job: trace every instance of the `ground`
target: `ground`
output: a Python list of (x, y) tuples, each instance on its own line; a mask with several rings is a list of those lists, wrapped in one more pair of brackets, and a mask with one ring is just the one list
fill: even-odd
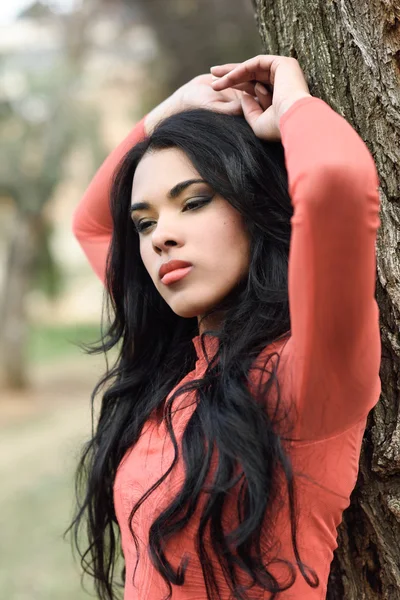
[[(1, 393), (0, 408), (0, 472), (1, 476), (0, 497), (0, 596), (6, 600), (84, 600), (90, 597), (80, 586), (80, 568), (74, 564), (69, 543), (61, 538), (71, 516), (73, 507), (73, 473), (82, 444), (90, 432), (90, 393), (104, 366), (101, 358), (75, 354), (73, 356), (58, 358), (35, 367), (32, 377), (32, 389), (25, 393)], [(85, 586), (90, 590), (90, 580)]]

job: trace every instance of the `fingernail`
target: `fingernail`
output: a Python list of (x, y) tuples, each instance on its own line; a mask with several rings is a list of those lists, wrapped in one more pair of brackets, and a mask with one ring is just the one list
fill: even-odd
[(213, 75), (212, 76), (212, 80), (214, 81), (219, 79), (220, 78)]
[(255, 89), (260, 93), (263, 95), (267, 95), (268, 93), (267, 89), (261, 84), (257, 82), (255, 86)]

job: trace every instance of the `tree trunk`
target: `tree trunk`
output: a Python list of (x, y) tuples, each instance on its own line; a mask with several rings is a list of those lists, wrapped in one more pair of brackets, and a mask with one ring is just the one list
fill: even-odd
[[(53, 66), (49, 66), (45, 77), (38, 78), (34, 69), (32, 74), (21, 67), (21, 72), (29, 88), (26, 94), (45, 98), (44, 106), (48, 106), (48, 117), (45, 122), (39, 124), (22, 113), (10, 102), (10, 112), (0, 116), (0, 134), (3, 143), (0, 149), (0, 194), (12, 198), (15, 203), (17, 216), (10, 235), (3, 288), (0, 292), (0, 385), (13, 389), (28, 387), (27, 336), (29, 326), (25, 308), (27, 295), (31, 291), (38, 264), (38, 258), (43, 246), (43, 238), (46, 234), (44, 210), (47, 203), (52, 199), (55, 189), (62, 179), (64, 164), (75, 144), (89, 134), (94, 139), (90, 117), (80, 110), (76, 102), (72, 101), (73, 91), (79, 88), (80, 76), (88, 43), (86, 28), (93, 20), (93, 15), (96, 8), (92, 2), (84, 0), (80, 9), (64, 16), (59, 22), (59, 32), (63, 42), (59, 69), (62, 78), (54, 76)], [(84, 121), (90, 125), (82, 127)], [(38, 15), (39, 19), (41, 12), (40, 6)]]
[(312, 94), (323, 99), (350, 122), (367, 144), (374, 157), (380, 177), (381, 221), (377, 244), (378, 273), (376, 290), (379, 307), (382, 339), (382, 358), (381, 369), (382, 393), (379, 403), (370, 416), (363, 444), (358, 482), (349, 508), (344, 514), (338, 533), (338, 547), (332, 565), (327, 598), (331, 600), (400, 600), (400, 420), (399, 416), (400, 348), (400, 210), (399, 203), (400, 152), (400, 0), (254, 0), (259, 28), (266, 53), (290, 56), (297, 58), (307, 77)]
[(8, 250), (5, 278), (5, 283), (1, 300), (0, 313), (0, 340), (1, 344), (0, 361), (0, 386), (12, 389), (21, 389), (27, 387), (28, 383), (27, 364), (27, 351), (28, 323), (25, 306), (27, 294), (31, 290), (36, 262), (41, 216), (18, 212), (14, 223)]

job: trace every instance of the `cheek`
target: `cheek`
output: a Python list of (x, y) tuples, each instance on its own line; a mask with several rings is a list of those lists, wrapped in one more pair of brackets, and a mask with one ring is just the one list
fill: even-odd
[(146, 240), (140, 242), (140, 255), (145, 268), (151, 277), (153, 278), (152, 265), (151, 257), (152, 255), (152, 249), (146, 241)]
[(240, 217), (231, 215), (226, 217), (221, 221), (222, 225), (217, 230), (208, 232), (210, 243), (214, 249), (214, 256), (218, 256), (221, 261), (242, 270), (248, 264), (250, 256), (250, 240), (246, 229)]

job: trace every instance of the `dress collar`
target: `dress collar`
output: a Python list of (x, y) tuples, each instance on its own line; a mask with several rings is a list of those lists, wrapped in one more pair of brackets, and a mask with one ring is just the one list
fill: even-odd
[(203, 340), (205, 352), (203, 350), (201, 339), (201, 335), (198, 335), (193, 338), (192, 342), (195, 348), (197, 356), (197, 363), (209, 363), (212, 359), (218, 349), (219, 343), (218, 337), (210, 334), (206, 334), (203, 336)]

